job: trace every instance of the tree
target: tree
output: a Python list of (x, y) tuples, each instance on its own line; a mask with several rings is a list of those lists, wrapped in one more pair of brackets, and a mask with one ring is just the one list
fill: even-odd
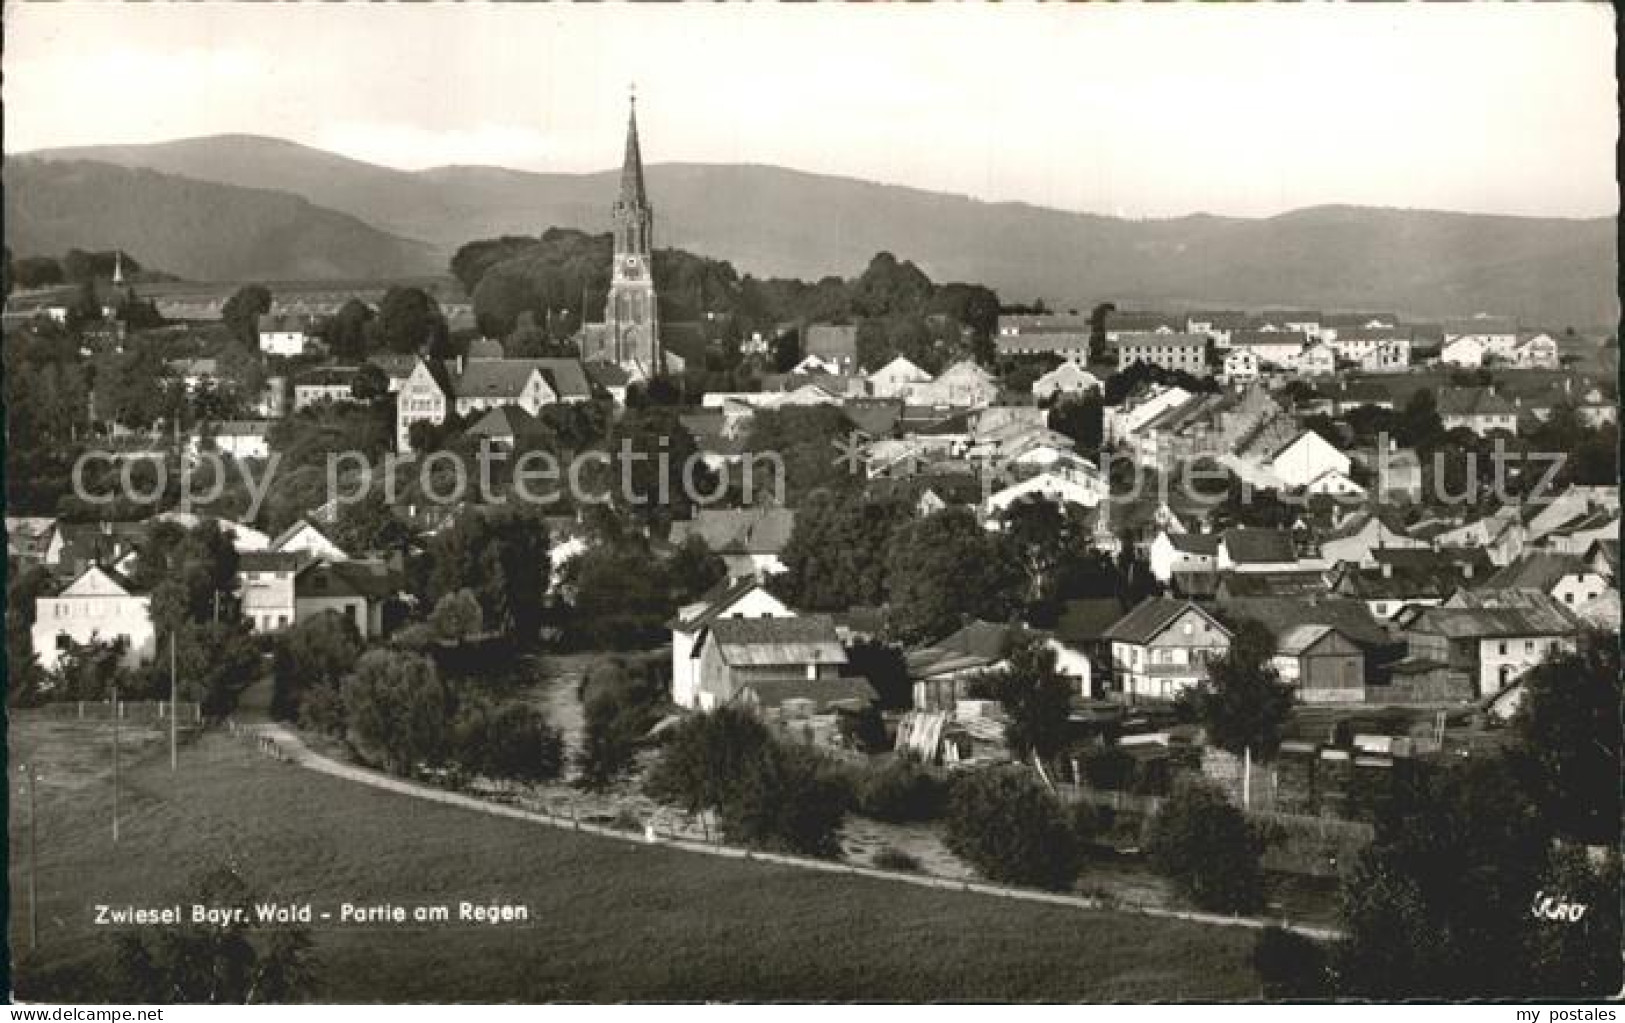
[(324, 338), (333, 357), (342, 362), (358, 363), (365, 358), (369, 349), (369, 329), (377, 316), (369, 306), (355, 297), (345, 302), (327, 322)]
[(546, 523), (534, 509), (500, 508), (470, 511), (458, 517), (451, 527), (440, 532), (431, 543), (431, 593), (436, 598), (467, 588), (477, 597), (486, 625), (527, 643), (535, 638), (542, 622), (543, 603), (551, 578), (550, 542)]
[(316, 992), (309, 933), (302, 928), (283, 926), (265, 930), (254, 923), (256, 897), (233, 867), (221, 865), (198, 875), (177, 903), (233, 911), (228, 919), (218, 923), (189, 923), (148, 930), (125, 931), (117, 936), (112, 977), (120, 1001), (154, 1004), (271, 1004), (311, 998)]
[(1193, 781), (1178, 785), (1151, 820), (1147, 849), (1152, 867), (1170, 879), (1199, 909), (1221, 912), (1251, 912), (1263, 905), (1263, 876), (1259, 861), (1262, 843), (1242, 813), (1219, 792), (1206, 783)]
[(887, 577), (894, 629), (907, 641), (937, 638), (959, 627), (970, 617), (997, 621), (1006, 619), (1015, 604), (1022, 580), (1002, 541), (984, 530), (969, 510), (954, 508), (906, 524), (896, 531), (887, 557)]
[(616, 657), (593, 664), (583, 681), (581, 694), (584, 711), (584, 733), (577, 759), (582, 785), (590, 789), (606, 787), (631, 768), (636, 751), (644, 744), (650, 730), (663, 716), (668, 706), (669, 679), (655, 670), (647, 660), (638, 671), (623, 658)]
[(1281, 681), (1271, 662), (1275, 648), (1275, 636), (1263, 624), (1245, 620), (1236, 626), (1225, 654), (1210, 665), (1208, 678), (1182, 693), (1180, 699), (1206, 727), (1209, 741), (1220, 749), (1245, 757), (1247, 776), (1243, 781), (1244, 802), (1250, 805), (1251, 761), (1255, 756), (1268, 762), (1279, 748), (1285, 723), (1296, 698), (1291, 686)]
[[(1503, 997), (1544, 992), (1544, 980), (1530, 974), (1529, 942), (1538, 925), (1530, 912), (1550, 848), (1550, 838), (1528, 781), (1515, 762), (1503, 757), (1471, 757), (1459, 764), (1398, 775), (1393, 791), (1375, 807), (1373, 838), (1343, 880), (1342, 940), (1332, 950), (1339, 995), (1391, 998), (1442, 997)], [(1613, 946), (1614, 970), (1618, 970), (1618, 945)]]
[(758, 749), (741, 774), (732, 780), (727, 797), (718, 807), (720, 824), (728, 839), (752, 846), (803, 855), (833, 858), (840, 854), (839, 829), (851, 797), (822, 754), (810, 748), (770, 741)]
[(728, 578), (727, 565), (720, 556), (713, 552), (702, 536), (690, 533), (678, 546), (665, 566), (673, 604), (680, 607), (694, 601), (711, 589)]
[(861, 640), (847, 646), (848, 670), (851, 674), (867, 679), (879, 698), (879, 708), (886, 710), (905, 710), (913, 708), (913, 682), (909, 676), (907, 661), (902, 649), (895, 645), (875, 640)]
[(1047, 421), (1049, 428), (1070, 438), (1074, 441), (1080, 454), (1092, 458), (1096, 457), (1102, 448), (1104, 437), (1104, 400), (1096, 389), (1078, 397), (1062, 397), (1049, 411)]
[(791, 535), (780, 557), (787, 570), (771, 578), (771, 588), (791, 605), (811, 611), (843, 611), (854, 606), (879, 606), (886, 598), (887, 554), (900, 527), (909, 520), (909, 508), (898, 500), (865, 495), (849, 499), (827, 491), (813, 493), (798, 509)]
[(460, 644), (480, 633), (483, 628), (480, 604), (472, 591), (466, 588), (443, 595), (430, 614), (429, 624), (437, 638), (446, 643)]
[(381, 301), (376, 323), (377, 339), (392, 351), (410, 353), (433, 349), (447, 341), (447, 325), (435, 300), (422, 288), (391, 286)]
[(333, 539), (342, 549), (353, 552), (380, 552), (398, 550), (405, 546), (411, 536), (410, 530), (397, 516), (378, 489), (372, 489), (356, 500), (340, 504), (333, 527)]
[(351, 384), (351, 395), (356, 401), (367, 402), (386, 397), (389, 393), (389, 375), (378, 365), (372, 362), (363, 362)]
[[(164, 554), (161, 569), (142, 568), (142, 574), (157, 579), (151, 598), (151, 618), (160, 631), (172, 630), (184, 624), (231, 620), (236, 617), (235, 597), (238, 557), (234, 544), (213, 519), (206, 519), (182, 535), (169, 531), (163, 534), (174, 538), (174, 545)], [(156, 557), (166, 541), (156, 539), (151, 556)], [(150, 553), (144, 548), (140, 557), (144, 564)]]
[(437, 762), (445, 756), (449, 735), (449, 696), (433, 663), (421, 655), (381, 649), (366, 652), (357, 663), (355, 673), (344, 685), (343, 692), (348, 728), (361, 743), (377, 753), (392, 773), (410, 776), (425, 762)]
[(79, 285), (73, 298), (68, 304), (66, 311), (66, 322), (70, 330), (76, 330), (84, 324), (98, 322), (103, 318), (103, 308), (96, 292), (94, 284), (87, 279)]
[[(333, 696), (337, 696), (343, 678), (352, 671), (363, 649), (363, 642), (353, 621), (347, 616), (333, 612), (298, 619), (290, 628), (276, 635), (272, 651), (273, 694), (271, 708), (272, 716), (280, 720), (297, 720), (305, 695), (316, 690), (330, 690)], [(342, 719), (324, 724), (342, 725)]]
[(692, 815), (719, 808), (731, 796), (733, 786), (761, 756), (761, 751), (774, 740), (764, 724), (747, 710), (729, 704), (715, 710), (688, 717), (670, 733), (658, 760), (645, 779), (645, 792), (658, 801), (675, 805)]
[[(784, 466), (783, 499), (786, 506), (797, 507), (819, 488), (849, 494), (860, 481), (849, 463), (840, 457), (842, 444), (850, 443), (855, 428), (838, 408), (830, 406), (790, 406), (778, 410), (757, 412), (752, 418), (744, 445), (746, 452), (776, 452)], [(773, 494), (759, 492), (764, 489), (758, 481), (757, 502), (773, 499)]]
[(1071, 888), (1081, 864), (1079, 845), (1063, 805), (1025, 770), (1010, 768), (987, 768), (964, 773), (954, 778), (950, 794), (946, 841), (950, 850), (966, 859), (990, 880), (1060, 890)]
[(1586, 633), (1573, 651), (1556, 652), (1523, 676), (1524, 698), (1513, 720), (1513, 732), (1533, 765), (1542, 797), (1539, 803), (1558, 834), (1577, 841), (1614, 846), (1620, 836), (1621, 690), (1618, 638), (1612, 634)]
[(594, 546), (571, 559), (561, 572), (561, 588), (572, 592), (572, 608), (576, 631), (590, 643), (622, 649), (658, 643), (666, 634), (665, 623), (676, 608), (664, 566), (656, 559), (642, 535), (623, 535)]
[(1043, 765), (1061, 752), (1068, 737), (1068, 722), (1071, 706), (1071, 688), (1056, 670), (1056, 653), (1036, 637), (1022, 635), (1013, 638), (1006, 667), (993, 678), (993, 691), (1003, 708), (1007, 719), (1005, 739), (1012, 755), (1019, 760), (1030, 759), (1048, 784), (1048, 777)]
[(259, 284), (250, 284), (239, 288), (222, 306), (221, 319), (238, 343), (257, 350), (259, 346), (258, 333), (258, 321), (260, 316), (270, 313), (273, 307), (273, 295), (267, 288)]
[(496, 708), (485, 702), (473, 701), (462, 708), (454, 727), (454, 745), (459, 765), (469, 772), (488, 778), (530, 782), (548, 781), (558, 777), (563, 767), (564, 743), (561, 735), (538, 709), (518, 703), (508, 703)]
[(799, 338), (796, 331), (785, 331), (772, 342), (772, 368), (775, 373), (788, 373), (802, 361), (802, 352)]

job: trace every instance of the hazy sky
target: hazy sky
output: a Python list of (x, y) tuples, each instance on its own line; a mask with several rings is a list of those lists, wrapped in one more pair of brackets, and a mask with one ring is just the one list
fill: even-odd
[(766, 163), (1004, 200), (1131, 216), (1169, 216), (1199, 211), (1256, 216), (1326, 202), (1592, 217), (1616, 212), (1613, 12), (1604, 4), (1196, 6), (608, 6), (125, 4), (82, 2), (5, 4), (5, 150), (168, 139), (232, 131), (276, 135), (401, 169), (474, 163), (557, 171), (599, 170), (618, 162), (628, 83), (637, 82), (645, 160)]

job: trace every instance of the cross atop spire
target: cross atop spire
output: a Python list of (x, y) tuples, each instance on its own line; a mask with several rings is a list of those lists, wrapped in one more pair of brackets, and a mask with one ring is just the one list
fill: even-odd
[(619, 199), (621, 204), (634, 209), (644, 208), (647, 204), (636, 117), (636, 84), (631, 87), (628, 124)]

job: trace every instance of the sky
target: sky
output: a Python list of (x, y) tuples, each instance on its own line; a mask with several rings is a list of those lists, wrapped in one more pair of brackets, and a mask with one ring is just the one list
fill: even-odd
[(628, 91), (635, 84), (645, 161), (770, 164), (1004, 201), (1147, 219), (1197, 213), (1261, 217), (1316, 204), (1339, 203), (1549, 216), (1603, 216), (1617, 212), (1614, 160), (1617, 125), (1612, 10), (1604, 4), (1000, 5), (739, 5), (239, 4), (136, 5), (81, 1), (5, 5), (4, 99), (6, 153), (70, 145), (149, 142), (221, 133), (274, 135), (402, 170), (463, 163), (571, 173), (605, 169), (618, 163)]

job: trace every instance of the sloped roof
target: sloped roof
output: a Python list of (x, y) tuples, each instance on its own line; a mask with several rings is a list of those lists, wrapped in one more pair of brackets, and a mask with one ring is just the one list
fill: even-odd
[(1251, 596), (1233, 598), (1224, 604), (1225, 614), (1238, 619), (1249, 619), (1260, 622), (1277, 634), (1296, 625), (1314, 624), (1334, 626), (1351, 640), (1362, 646), (1384, 646), (1395, 642), (1394, 638), (1375, 618), (1363, 601), (1334, 597), (1307, 598), (1300, 596)]
[(1225, 531), (1222, 535), (1223, 544), (1231, 561), (1240, 564), (1253, 564), (1293, 562), (1297, 560), (1296, 548), (1289, 532), (1283, 530), (1237, 527)]
[(1299, 655), (1313, 646), (1330, 633), (1337, 631), (1333, 626), (1322, 624), (1297, 624), (1289, 627), (1277, 636), (1277, 652), (1284, 655), (1293, 656)]
[(1584, 558), (1578, 555), (1541, 551), (1531, 551), (1524, 554), (1501, 569), (1484, 581), (1482, 589), (1531, 589), (1548, 591), (1565, 576), (1572, 574), (1585, 574), (1591, 571)]
[(699, 534), (716, 553), (776, 554), (783, 550), (794, 528), (795, 511), (784, 508), (764, 508), (760, 509), (699, 509), (691, 520), (672, 523), (671, 541), (679, 544), (691, 534)]
[(398, 589), (390, 568), (382, 561), (339, 561), (329, 562), (316, 560), (311, 562), (297, 574), (295, 581), (296, 597), (335, 597), (358, 596), (373, 600), (385, 599)]
[(760, 582), (754, 578), (746, 578), (736, 581), (724, 580), (713, 587), (694, 604), (681, 609), (675, 624), (682, 626), (685, 630), (692, 630), (712, 622), (752, 591), (761, 588)]
[(1151, 641), (1188, 610), (1194, 610), (1208, 619), (1228, 637), (1230, 631), (1208, 612), (1190, 601), (1163, 597), (1148, 597), (1109, 628), (1103, 638), (1115, 641), (1142, 644)]
[(1238, 330), (1231, 333), (1231, 348), (1264, 345), (1294, 345), (1300, 347), (1308, 345), (1308, 336), (1300, 331), (1290, 331)]
[(830, 324), (813, 324), (806, 327), (803, 344), (804, 354), (815, 355), (826, 358), (854, 358), (856, 353), (857, 326), (853, 324), (846, 325)]
[(909, 650), (906, 655), (910, 677), (919, 678), (990, 668), (1007, 657), (1013, 640), (1022, 627), (978, 620), (970, 623), (939, 641)]
[(466, 431), (470, 435), (493, 437), (521, 437), (541, 432), (542, 428), (538, 420), (520, 406), (504, 404), (488, 410)]
[(842, 411), (857, 429), (873, 437), (891, 436), (902, 415), (904, 405), (900, 399), (872, 398), (849, 400), (842, 407)]
[(238, 572), (261, 572), (296, 571), (308, 557), (307, 552), (295, 551), (254, 551), (238, 554)]
[(1517, 410), (1511, 403), (1491, 389), (1484, 387), (1461, 387), (1457, 388), (1441, 388), (1436, 395), (1436, 411), (1441, 416), (1511, 415)]
[(1191, 555), (1210, 557), (1216, 557), (1221, 537), (1217, 534), (1187, 533), (1167, 532), (1167, 536), (1175, 550)]
[(377, 353), (369, 357), (367, 361), (383, 370), (387, 376), (393, 379), (403, 379), (410, 375), (416, 363), (415, 357), (408, 353), (403, 353), (386, 351)]
[(1170, 347), (1205, 348), (1209, 341), (1207, 335), (1177, 331), (1166, 333), (1151, 331), (1133, 331), (1120, 333), (1117, 340), (1118, 348), (1138, 344), (1151, 344)]
[(708, 626), (724, 662), (732, 667), (818, 664), (845, 664), (847, 659), (831, 619), (826, 615), (810, 615), (793, 618), (718, 618)]
[(1325, 574), (1319, 571), (1293, 571), (1289, 572), (1242, 573), (1224, 575), (1219, 584), (1222, 590), (1228, 597), (1311, 596), (1328, 592)]
[(1548, 606), (1527, 605), (1516, 606), (1433, 607), (1425, 609), (1411, 627), (1415, 631), (1438, 634), (1453, 638), (1546, 636), (1570, 634), (1578, 629), (1577, 621), (1557, 604), (1553, 603)]
[(592, 383), (605, 388), (615, 388), (627, 386), (630, 382), (630, 375), (620, 365), (613, 363), (596, 361), (584, 364), (583, 369), (587, 377)]

